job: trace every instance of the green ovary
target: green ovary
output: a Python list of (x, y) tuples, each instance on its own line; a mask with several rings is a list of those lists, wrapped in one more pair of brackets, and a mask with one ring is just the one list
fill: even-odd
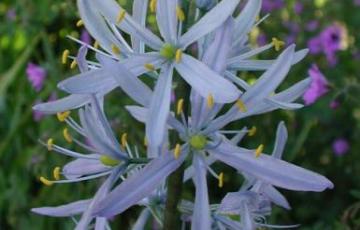
[(197, 150), (201, 150), (204, 149), (207, 143), (207, 140), (205, 136), (201, 135), (195, 135), (190, 138), (190, 146), (195, 149)]
[(99, 160), (100, 160), (100, 161), (103, 165), (112, 167), (117, 166), (120, 162), (121, 161), (112, 158), (108, 156), (103, 156), (105, 155), (101, 156)]
[(160, 51), (160, 55), (167, 59), (171, 60), (175, 58), (176, 54), (176, 52), (177, 48), (172, 45), (168, 43), (164, 44)]

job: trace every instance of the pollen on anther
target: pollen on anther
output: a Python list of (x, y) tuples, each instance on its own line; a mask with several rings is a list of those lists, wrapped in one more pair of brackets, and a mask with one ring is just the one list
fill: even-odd
[(71, 52), (67, 49), (63, 51), (62, 56), (62, 64), (67, 64), (67, 60), (70, 53)]
[(178, 7), (177, 5), (176, 9), (176, 13), (178, 20), (182, 22), (183, 21), (185, 20), (185, 16), (184, 12), (179, 5)]
[(223, 187), (224, 183), (224, 174), (222, 171), (219, 175), (218, 180), (218, 187), (221, 188)]
[(48, 151), (52, 151), (53, 149), (54, 142), (52, 138), (49, 138), (47, 141), (47, 147)]
[(94, 46), (95, 49), (99, 49), (100, 45), (98, 41), (95, 41), (93, 46)]
[(72, 143), (73, 140), (70, 134), (69, 133), (68, 129), (66, 128), (64, 128), (63, 132), (63, 136), (65, 140), (69, 143)]
[(143, 143), (146, 148), (148, 145), (148, 141), (146, 137), (144, 137), (144, 143)]
[(155, 71), (155, 68), (153, 64), (147, 63), (145, 64), (144, 65), (145, 69), (149, 71)]
[(119, 55), (120, 54), (120, 50), (119, 47), (118, 47), (114, 44), (112, 44), (111, 47), (112, 51), (115, 55)]
[(257, 130), (256, 126), (253, 126), (248, 132), (248, 136), (252, 137), (253, 136), (256, 134)]
[(55, 180), (60, 180), (60, 176), (61, 168), (59, 167), (55, 167), (53, 171), (53, 176)]
[(75, 58), (70, 65), (70, 69), (72, 69), (76, 68), (77, 64), (77, 62)]
[(180, 63), (180, 62), (182, 58), (182, 50), (181, 49), (177, 49), (176, 52), (175, 57), (175, 61), (176, 63)]
[(122, 148), (125, 148), (127, 144), (127, 140), (128, 134), (127, 133), (123, 133), (121, 137), (121, 144)]
[(285, 46), (285, 42), (282, 41), (276, 38), (272, 38), (272, 43), (276, 51), (280, 51), (281, 48)]
[(236, 102), (236, 105), (241, 112), (246, 112), (247, 110), (246, 106), (244, 102), (242, 100), (238, 99)]
[(213, 108), (214, 104), (214, 96), (213, 98), (212, 94), (209, 94), (207, 98), (207, 106), (209, 109)]
[(126, 14), (126, 11), (123, 9), (121, 9), (118, 15), (116, 20), (116, 24), (120, 24), (125, 18)]
[(71, 112), (69, 111), (64, 111), (66, 112), (61, 112), (57, 113), (57, 117), (60, 122), (64, 122), (66, 119), (67, 118), (68, 118)]
[(149, 6), (150, 6), (150, 10), (153, 14), (154, 13), (156, 12), (157, 0), (151, 0)]
[(177, 103), (177, 110), (176, 111), (177, 115), (180, 115), (183, 111), (184, 99), (181, 98)]
[(54, 184), (54, 182), (49, 180), (44, 177), (40, 177), (39, 179), (44, 185), (49, 186), (50, 186)]
[(174, 151), (174, 155), (175, 159), (178, 159), (180, 157), (181, 151), (181, 145), (180, 144), (176, 144)]
[(262, 144), (260, 145), (259, 145), (255, 152), (255, 156), (256, 158), (260, 157), (260, 156), (264, 149), (264, 145)]
[(76, 26), (79, 27), (83, 26), (84, 24), (83, 19), (82, 21), (81, 19), (77, 21)]

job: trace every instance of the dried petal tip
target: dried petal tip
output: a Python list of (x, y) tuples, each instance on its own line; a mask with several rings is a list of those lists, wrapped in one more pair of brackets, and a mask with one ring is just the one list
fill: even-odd
[(248, 136), (250, 136), (250, 137), (255, 135), (257, 131), (257, 130), (256, 126), (253, 126), (248, 132)]
[(69, 111), (64, 111), (66, 112), (61, 112), (57, 113), (57, 117), (60, 122), (64, 122), (69, 116), (71, 112)]
[(61, 168), (59, 167), (55, 167), (53, 171), (53, 176), (55, 180), (60, 180), (60, 174)]
[(259, 145), (255, 152), (255, 156), (256, 158), (260, 157), (260, 156), (264, 149), (264, 145), (262, 144), (260, 145)]
[(44, 185), (48, 186), (52, 186), (54, 183), (54, 182), (49, 180), (44, 177), (40, 177), (39, 179)]
[(213, 94), (209, 94), (207, 98), (207, 106), (209, 109), (213, 108), (214, 104), (214, 99), (212, 95)]
[(155, 71), (155, 68), (153, 64), (147, 63), (145, 64), (144, 65), (145, 69), (149, 71)]
[(76, 26), (79, 27), (83, 26), (84, 24), (84, 23), (81, 19), (77, 21)]
[(222, 171), (219, 175), (218, 180), (218, 187), (221, 188), (223, 187), (224, 183), (224, 174)]
[(276, 51), (280, 51), (281, 48), (285, 46), (285, 42), (282, 41), (276, 38), (272, 38), (272, 43), (275, 48)]
[(47, 147), (48, 151), (52, 151), (53, 149), (54, 142), (52, 138), (49, 138), (47, 141)]
[(123, 133), (121, 137), (121, 145), (124, 149), (125, 148), (127, 144), (127, 140), (128, 134), (127, 133)]
[(150, 3), (149, 7), (150, 5), (150, 10), (153, 14), (154, 13), (156, 12), (157, 0), (151, 0)]
[(241, 112), (247, 112), (247, 109), (245, 104), (242, 100), (238, 99), (236, 103), (236, 104), (238, 108)]
[(179, 21), (183, 22), (185, 20), (185, 16), (184, 11), (180, 8), (182, 7), (177, 6), (176, 9), (176, 14)]
[(116, 24), (120, 24), (124, 19), (126, 15), (126, 11), (123, 9), (122, 8), (119, 12), (119, 13), (116, 20)]
[(70, 55), (70, 51), (67, 49), (63, 51), (62, 56), (62, 64), (67, 64), (67, 60), (69, 55)]
[(69, 132), (67, 128), (64, 128), (63, 132), (63, 136), (64, 138), (68, 143), (72, 143), (73, 140), (72, 139), (71, 134), (70, 136)]
[(177, 104), (177, 115), (180, 115), (183, 111), (184, 98), (183, 100), (182, 98), (180, 99), (179, 100)]
[(176, 146), (174, 150), (174, 155), (175, 159), (178, 159), (181, 153), (181, 145), (180, 144), (176, 144)]

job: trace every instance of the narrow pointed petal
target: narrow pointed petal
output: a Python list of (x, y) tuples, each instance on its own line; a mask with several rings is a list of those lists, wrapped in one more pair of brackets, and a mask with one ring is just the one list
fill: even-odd
[(128, 178), (109, 193), (105, 199), (103, 199), (95, 209), (93, 214), (98, 216), (111, 217), (121, 213), (133, 205), (136, 205), (139, 201), (148, 196), (162, 183), (163, 183), (167, 176), (177, 169), (182, 163), (186, 157), (187, 153), (187, 149), (183, 149), (179, 159), (175, 159), (173, 154), (169, 152), (164, 155), (154, 159), (144, 168), (136, 174)]
[(284, 121), (280, 122), (277, 128), (276, 139), (274, 149), (272, 155), (274, 157), (280, 160), (284, 151), (288, 136), (288, 134)]
[(170, 104), (172, 83), (173, 67), (172, 65), (167, 65), (162, 69), (159, 77), (157, 81), (152, 99), (149, 110), (146, 123), (146, 135), (150, 146), (156, 148), (160, 146), (164, 138), (167, 120), (170, 112)]
[(277, 190), (272, 186), (270, 185), (268, 185), (264, 187), (262, 191), (271, 201), (277, 205), (289, 210), (291, 209), (291, 208), (286, 198)]
[(137, 220), (134, 225), (133, 224), (132, 230), (144, 230), (146, 226), (146, 224), (151, 215), (151, 213), (149, 209), (147, 208), (145, 208), (140, 214)]
[[(148, 5), (148, 0), (134, 0), (133, 7), (133, 15), (134, 21), (135, 21), (145, 28), (146, 25), (146, 20)], [(143, 42), (139, 39), (133, 36), (131, 37), (132, 45), (133, 49), (135, 53), (144, 53), (145, 51), (145, 49), (144, 42)]]
[(179, 42), (181, 47), (185, 48), (205, 35), (213, 31), (225, 22), (232, 14), (236, 8), (240, 0), (224, 0), (219, 3), (211, 10), (204, 16), (181, 37)]
[(86, 95), (71, 95), (61, 99), (49, 102), (38, 104), (34, 106), (33, 107), (34, 110), (44, 112), (42, 113), (51, 114), (57, 114), (55, 113), (76, 109), (90, 102), (90, 96)]
[(165, 40), (166, 43), (176, 44), (177, 36), (177, 18), (176, 14), (177, 0), (171, 0), (173, 1), (165, 0), (157, 0), (157, 5), (156, 16), (159, 29), (162, 36)]
[(215, 102), (220, 103), (229, 103), (234, 101), (239, 98), (240, 92), (232, 83), (224, 78), (213, 71), (207, 66), (201, 62), (188, 55), (183, 55), (181, 62), (175, 66), (176, 69), (184, 79), (186, 81), (203, 97), (206, 98), (210, 95), (212, 95)]
[(278, 101), (272, 98), (265, 98), (264, 101), (274, 107), (277, 108), (285, 110), (295, 110), (303, 108), (304, 106), (303, 104), (295, 103), (290, 103), (286, 102)]
[(79, 49), (76, 59), (80, 72), (85, 72), (89, 70), (89, 68), (87, 62), (86, 57), (88, 50), (87, 46), (83, 46)]
[(103, 172), (107, 171), (111, 168), (109, 167), (104, 165), (99, 161), (101, 160), (89, 159), (77, 159), (65, 165), (62, 171), (63, 175), (68, 179), (75, 179), (84, 176), (86, 176)]
[(95, 40), (99, 42), (102, 48), (111, 53), (112, 51), (111, 46), (115, 45), (124, 50), (124, 46), (120, 43), (113, 33), (109, 28), (104, 19), (101, 15), (97, 10), (94, 1), (82, 0), (77, 0), (77, 4), (80, 14), (81, 18), (84, 23), (86, 28)]
[(108, 230), (107, 226), (108, 224), (108, 222), (106, 218), (100, 218), (102, 217), (98, 218), (100, 217), (96, 218), (95, 226), (94, 230)]
[(86, 200), (82, 200), (71, 203), (68, 204), (55, 207), (48, 207), (34, 208), (30, 210), (36, 214), (43, 215), (57, 217), (68, 217), (80, 214), (84, 212), (92, 200), (90, 199)]
[(194, 209), (192, 219), (192, 223), (191, 228), (192, 230), (205, 229), (211, 229), (210, 207), (209, 205), (208, 190), (206, 178), (207, 169), (206, 164), (203, 158), (197, 154), (194, 154), (193, 162), (195, 171), (194, 177), (195, 189), (196, 189)]
[(116, 1), (112, 0), (96, 0), (91, 2), (109, 22), (115, 25), (117, 25), (120, 29), (134, 37), (144, 42), (153, 49), (158, 50), (162, 48), (163, 42), (155, 35), (149, 30), (140, 24), (135, 20), (128, 14), (126, 14), (124, 20), (119, 24), (117, 23), (117, 19), (119, 12), (124, 11), (124, 9), (118, 5)]
[(234, 34), (234, 38), (235, 40), (239, 40), (243, 39), (244, 36), (247, 36), (253, 27), (255, 23), (260, 12), (260, 11), (262, 4), (262, 0), (250, 0), (246, 5), (239, 15), (235, 19), (235, 27), (236, 29)]
[(263, 181), (278, 187), (298, 191), (314, 191), (319, 192), (329, 188), (333, 188), (333, 183), (323, 176), (297, 166), (264, 154), (262, 154), (257, 159), (254, 155), (254, 151), (249, 150), (245, 151), (230, 144), (227, 144), (223, 142), (217, 149), (209, 151), (217, 159), (239, 170), (249, 174)]
[(124, 65), (106, 57), (99, 57), (99, 60), (102, 65), (104, 70), (106, 74), (112, 76), (116, 81), (119, 87), (131, 98), (136, 102), (144, 106), (148, 106), (150, 103), (152, 95), (152, 92), (148, 86), (141, 81), (138, 77), (131, 73), (129, 69), (127, 69)]
[[(125, 107), (130, 113), (134, 118), (140, 122), (145, 123), (148, 115), (147, 115), (149, 110), (146, 108), (138, 106), (125, 106)], [(181, 134), (185, 134), (185, 128), (182, 123), (181, 123), (171, 114), (170, 113), (167, 122), (170, 127), (175, 129)]]

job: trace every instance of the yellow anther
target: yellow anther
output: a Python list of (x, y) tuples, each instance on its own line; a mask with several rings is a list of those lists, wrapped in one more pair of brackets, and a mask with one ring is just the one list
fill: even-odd
[(54, 184), (54, 182), (49, 180), (44, 177), (40, 177), (39, 179), (44, 185), (49, 186), (50, 186)]
[(52, 138), (49, 138), (47, 141), (47, 147), (48, 151), (52, 151), (53, 149), (54, 142)]
[(83, 26), (84, 24), (84, 23), (81, 19), (77, 21), (76, 26), (79, 27)]
[(60, 174), (61, 168), (59, 167), (55, 167), (53, 171), (53, 176), (55, 180), (60, 180)]
[(207, 106), (210, 110), (214, 105), (214, 99), (212, 95), (213, 94), (209, 94), (207, 98)]
[(67, 64), (67, 60), (70, 53), (71, 52), (67, 49), (63, 51), (62, 56), (62, 64)]
[(57, 113), (57, 117), (60, 122), (64, 122), (66, 119), (67, 118), (68, 118), (71, 112), (69, 111), (64, 111), (66, 112), (61, 112)]
[(70, 67), (70, 69), (72, 69), (76, 68), (77, 64), (77, 63), (76, 59), (74, 59), (71, 64)]
[(100, 45), (98, 41), (95, 41), (93, 46), (94, 46), (95, 49), (99, 49)]
[(123, 133), (121, 137), (121, 145), (124, 149), (125, 148), (127, 144), (127, 140), (128, 134), (127, 133)]
[(153, 13), (157, 12), (156, 11), (157, 4), (157, 0), (151, 0), (149, 5), (150, 7), (150, 11)]
[(176, 144), (174, 151), (174, 155), (175, 159), (178, 159), (181, 153), (181, 145), (180, 144)]
[(115, 55), (119, 55), (120, 54), (120, 50), (119, 47), (118, 47), (114, 44), (112, 44), (111, 47), (112, 51)]
[(73, 140), (70, 134), (69, 133), (68, 129), (66, 128), (64, 128), (63, 131), (63, 136), (65, 140), (69, 143), (72, 143)]
[(176, 63), (180, 63), (180, 62), (182, 58), (182, 50), (181, 49), (177, 49), (176, 52), (175, 57), (175, 61)]
[(177, 103), (177, 115), (180, 115), (183, 111), (184, 99), (181, 98)]
[(185, 20), (185, 16), (184, 12), (181, 7), (177, 6), (176, 9), (176, 13), (178, 20), (182, 22), (183, 21)]
[(155, 71), (155, 68), (153, 64), (147, 63), (145, 64), (144, 65), (145, 69), (149, 71)]
[(258, 158), (260, 156), (264, 149), (264, 145), (262, 144), (260, 145), (259, 145), (255, 152), (255, 157)]
[(123, 9), (121, 9), (118, 15), (116, 20), (116, 24), (120, 24), (124, 19), (126, 15), (126, 11)]
[(148, 145), (148, 141), (146, 137), (144, 137), (144, 143), (143, 143), (146, 148)]
[(236, 105), (241, 112), (247, 112), (247, 109), (245, 104), (242, 100), (238, 99), (236, 102)]
[(218, 180), (218, 187), (221, 188), (223, 187), (224, 183), (224, 174), (222, 171), (219, 175)]
[(281, 48), (285, 46), (285, 42), (282, 41), (276, 38), (272, 38), (272, 43), (276, 51), (280, 51)]
[(255, 135), (257, 131), (257, 129), (254, 125), (248, 132), (248, 134), (250, 137)]

